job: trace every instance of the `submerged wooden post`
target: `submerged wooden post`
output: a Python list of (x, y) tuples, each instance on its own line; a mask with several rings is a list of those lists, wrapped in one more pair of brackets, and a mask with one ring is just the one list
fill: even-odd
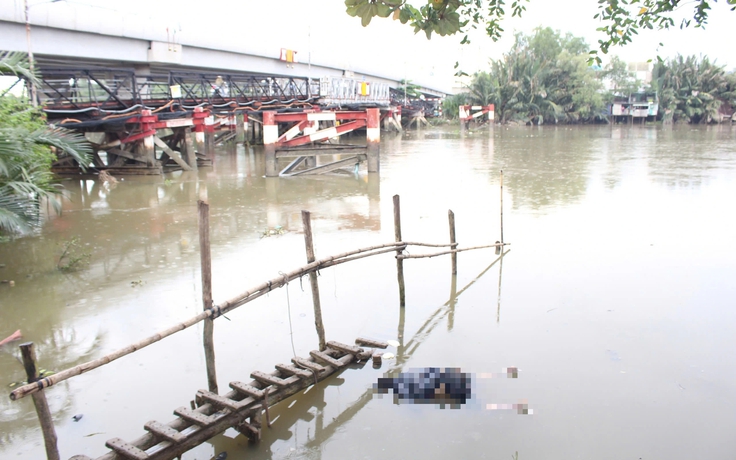
[[(202, 290), (203, 306), (204, 310), (211, 309), (213, 304), (212, 297), (211, 274), (211, 257), (209, 233), (209, 205), (206, 201), (198, 200), (199, 220), (199, 232), (201, 263)], [(203, 337), (206, 365), (208, 385), (209, 392), (218, 393), (218, 389), (216, 373), (213, 335), (214, 329), (213, 318), (204, 319)]]
[[(34, 405), (40, 422), (44, 440), (47, 457), (50, 460), (59, 460), (60, 456), (57, 444), (57, 437), (54, 426), (53, 421), (44, 392), (40, 391), (32, 394)], [(21, 352), (23, 363), (27, 376), (28, 383), (32, 383), (38, 381), (38, 376), (35, 361), (36, 357), (34, 347), (32, 342), (28, 342), (20, 345)]]
[(501, 240), (499, 241), (503, 244), (504, 240), (503, 235), (503, 170), (501, 170), (500, 173), (500, 226), (501, 236), (500, 234)]
[[(395, 242), (402, 242), (401, 228), (400, 207), (400, 199), (399, 195), (393, 195), (394, 214)], [(397, 275), (399, 287), (400, 307), (405, 307), (405, 287), (403, 269), (403, 259), (397, 257)], [(397, 248), (397, 256), (402, 254), (403, 250), (401, 248)]]
[[(448, 210), (449, 227), (451, 248), (453, 250), (457, 248), (455, 228), (455, 218), (454, 214), (452, 210)], [(457, 274), (457, 253), (453, 252), (451, 255), (452, 269), (452, 273), (453, 275)]]
[[(317, 275), (315, 271), (310, 271), (309, 275), (312, 293), (314, 309), (314, 319), (319, 341), (319, 350), (322, 351), (326, 349), (326, 345), (325, 334), (322, 317)], [(302, 214), (307, 260), (308, 264), (314, 262), (315, 258), (311, 225), (311, 216), (310, 212), (302, 210)]]

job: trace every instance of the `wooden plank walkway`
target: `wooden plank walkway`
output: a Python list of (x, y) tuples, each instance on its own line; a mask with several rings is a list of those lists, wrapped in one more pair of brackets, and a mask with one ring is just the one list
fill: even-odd
[[(143, 426), (147, 433), (130, 443), (118, 438), (109, 439), (105, 444), (111, 451), (95, 460), (171, 460), (232, 427), (253, 441), (260, 441), (262, 426), (262, 414), (265, 409), (276, 404), (342, 369), (351, 362), (365, 362), (370, 359), (372, 351), (358, 347), (330, 341), (325, 352), (312, 351), (309, 358), (292, 358), (293, 365), (278, 364), (275, 371), (270, 373), (255, 371), (250, 374), (254, 381), (247, 383), (235, 381), (229, 384), (231, 391), (224, 395), (219, 395), (206, 390), (199, 390), (196, 395), (196, 408), (179, 407), (173, 411), (177, 418), (165, 424), (157, 421), (149, 421)], [(358, 340), (355, 344), (383, 345), (383, 342)], [(85, 455), (76, 455), (70, 460), (93, 460)]]

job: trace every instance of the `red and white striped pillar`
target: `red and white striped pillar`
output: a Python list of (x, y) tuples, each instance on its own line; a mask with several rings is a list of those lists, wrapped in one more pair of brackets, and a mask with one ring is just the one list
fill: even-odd
[(141, 127), (141, 132), (149, 134), (142, 138), (142, 152), (148, 166), (152, 166), (156, 164), (154, 137), (157, 134), (153, 124), (158, 121), (157, 115), (153, 115), (150, 110), (142, 110), (140, 119)]
[(195, 135), (196, 151), (200, 153), (200, 154), (204, 154), (205, 150), (205, 120), (207, 117), (208, 113), (204, 111), (201, 107), (195, 107), (192, 115)]
[(366, 110), (367, 114), (366, 136), (367, 144), (367, 164), (369, 173), (378, 173), (380, 168), (380, 109), (376, 108), (370, 108)]
[(265, 154), (266, 168), (266, 177), (278, 177), (277, 163), (276, 158), (276, 146), (279, 137), (278, 130), (278, 125), (275, 119), (276, 111), (265, 111), (262, 113), (263, 119), (263, 142)]

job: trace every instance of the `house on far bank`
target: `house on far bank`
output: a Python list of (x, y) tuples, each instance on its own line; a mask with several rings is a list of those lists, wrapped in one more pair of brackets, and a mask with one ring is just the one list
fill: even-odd
[(610, 107), (609, 117), (612, 123), (632, 123), (638, 122), (643, 123), (649, 121), (655, 121), (659, 110), (659, 103), (657, 93), (653, 91), (640, 91), (627, 95), (616, 96), (613, 103)]

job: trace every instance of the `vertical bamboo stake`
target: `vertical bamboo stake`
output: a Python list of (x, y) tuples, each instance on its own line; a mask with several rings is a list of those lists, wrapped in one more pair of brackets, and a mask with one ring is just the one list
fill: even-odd
[[(34, 405), (40, 422), (45, 444), (47, 459), (52, 460), (59, 460), (60, 456), (57, 445), (57, 437), (54, 426), (53, 421), (45, 395), (42, 390), (32, 394)], [(28, 384), (38, 380), (38, 376), (35, 361), (36, 357), (34, 347), (32, 342), (28, 342), (20, 345), (21, 352), (23, 363), (27, 376)]]
[(501, 289), (502, 273), (503, 259), (504, 253), (502, 252), (500, 256), (499, 263), (499, 275), (498, 286), (497, 309), (497, 323), (500, 323), (500, 319), (501, 297)]
[[(400, 199), (399, 195), (393, 195), (394, 215), (395, 237), (395, 242), (402, 242), (400, 210)], [(405, 307), (405, 287), (403, 269), (403, 259), (397, 258), (397, 274), (399, 287), (400, 303), (400, 307)], [(402, 253), (402, 249), (397, 249), (397, 256)]]
[(501, 170), (500, 173), (500, 217), (501, 243), (503, 244), (504, 240), (503, 235), (503, 170)]
[[(202, 294), (204, 310), (210, 309), (213, 304), (212, 297), (211, 274), (211, 257), (209, 231), (209, 205), (206, 201), (198, 200), (199, 220), (199, 237), (201, 261)], [(209, 318), (204, 320), (203, 337), (206, 365), (208, 385), (209, 392), (218, 393), (218, 389), (216, 373), (213, 335), (214, 329), (213, 319)]]
[[(452, 210), (448, 210), (449, 227), (450, 235), (451, 249), (455, 249), (457, 248), (455, 228), (455, 218), (454, 214)], [(452, 274), (455, 275), (457, 274), (457, 253), (451, 253), (452, 270)]]
[[(321, 352), (326, 349), (326, 345), (325, 334), (322, 317), (318, 282), (316, 272), (312, 271), (309, 274), (312, 293), (314, 312), (314, 319), (319, 341), (319, 348)], [(307, 262), (311, 263), (315, 261), (315, 257), (311, 225), (311, 216), (310, 212), (302, 210), (302, 218), (304, 230)]]

